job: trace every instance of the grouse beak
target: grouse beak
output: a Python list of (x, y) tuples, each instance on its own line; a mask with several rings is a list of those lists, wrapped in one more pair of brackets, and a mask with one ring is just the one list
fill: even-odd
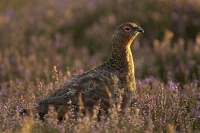
[(139, 32), (145, 33), (144, 32), (144, 31), (141, 27), (137, 27), (136, 31)]

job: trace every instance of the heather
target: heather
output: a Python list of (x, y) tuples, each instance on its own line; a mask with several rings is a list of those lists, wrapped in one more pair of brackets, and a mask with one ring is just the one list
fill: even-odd
[[(8, 132), (177, 132), (198, 132), (200, 125), (200, 27), (200, 2), (197, 0), (171, 0), (167, 1), (157, 0), (145, 0), (137, 1), (125, 0), (112, 1), (78, 0), (55, 0), (47, 1), (31, 0), (27, 1), (23, 0), (17, 0), (13, 1), (2, 1), (0, 5), (0, 113), (0, 123), (1, 131)], [(137, 82), (137, 88), (134, 102), (127, 113), (122, 115), (119, 107), (114, 107), (110, 109), (111, 115), (102, 114), (100, 122), (95, 116), (86, 117), (81, 115), (77, 119), (73, 118), (73, 106), (68, 113), (72, 116), (61, 122), (56, 121), (56, 113), (52, 108), (49, 113), (44, 122), (35, 117), (21, 117), (18, 111), (23, 108), (32, 108), (37, 106), (39, 100), (47, 96), (60, 87), (74, 76), (99, 65), (108, 58), (111, 50), (110, 40), (113, 32), (117, 25), (127, 21), (131, 21), (142, 27), (146, 33), (139, 35), (132, 45), (132, 49), (135, 66), (135, 74)], [(96, 106), (93, 111), (100, 110)]]

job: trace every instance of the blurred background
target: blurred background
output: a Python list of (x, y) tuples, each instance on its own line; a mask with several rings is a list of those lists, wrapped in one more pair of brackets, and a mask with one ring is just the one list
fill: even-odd
[(200, 78), (200, 0), (119, 0), (113, 1), (103, 0), (99, 1), (95, 0), (42, 0), (15, 0), (13, 1), (1, 1), (0, 8), (0, 83), (10, 82), (11, 80), (23, 82), (27, 82), (31, 81), (37, 84), (40, 81), (47, 82), (52, 79), (52, 71), (59, 71), (61, 75), (66, 75), (80, 73), (99, 65), (108, 58), (111, 51), (111, 37), (113, 32), (118, 25), (124, 22), (129, 21), (134, 22), (143, 28), (145, 33), (139, 35), (132, 45), (132, 49), (135, 65), (136, 76), (137, 80), (143, 79), (148, 77), (152, 77), (165, 82), (171, 81), (178, 82), (182, 84), (193, 82), (198, 82)]

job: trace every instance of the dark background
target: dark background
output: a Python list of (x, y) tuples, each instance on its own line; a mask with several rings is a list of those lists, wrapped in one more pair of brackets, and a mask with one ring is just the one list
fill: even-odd
[(99, 1), (93, 0), (52, 0), (48, 1), (44, 0), (17, 0), (13, 1), (1, 1), (0, 8), (0, 83), (7, 82), (11, 80), (33, 81), (40, 80), (48, 80), (55, 65), (64, 75), (68, 71), (76, 72), (77, 71), (84, 71), (99, 65), (108, 58), (111, 51), (111, 37), (114, 30), (119, 24), (128, 21), (134, 22), (143, 28), (145, 33), (140, 35), (133, 43), (132, 48), (134, 59), (137, 79), (141, 79), (152, 76), (162, 81), (166, 82), (171, 81), (184, 83), (192, 82), (200, 79), (200, 4), (200, 0), (121, 0), (113, 1), (103, 0)]

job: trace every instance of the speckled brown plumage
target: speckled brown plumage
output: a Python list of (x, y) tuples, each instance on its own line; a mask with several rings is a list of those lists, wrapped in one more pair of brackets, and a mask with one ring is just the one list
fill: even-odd
[[(88, 108), (89, 109), (93, 108), (94, 105), (99, 102), (100, 103), (100, 107), (107, 111), (111, 104), (117, 104), (119, 100), (120, 95), (123, 98), (122, 103), (122, 108), (123, 110), (128, 106), (131, 101), (133, 97), (134, 91), (136, 87), (135, 83), (134, 68), (133, 60), (131, 51), (130, 46), (132, 42), (139, 32), (143, 32), (143, 29), (139, 27), (134, 23), (126, 22), (117, 27), (112, 37), (112, 50), (110, 58), (104, 63), (96, 68), (79, 75), (73, 78), (62, 87), (47, 98), (44, 99), (39, 102), (39, 106), (37, 107), (40, 117), (44, 117), (46, 113), (47, 115), (49, 105), (53, 105), (58, 113), (58, 118), (63, 118), (68, 109), (69, 104), (68, 103), (70, 99), (72, 103), (78, 109), (74, 111), (78, 111), (79, 101), (79, 94), (81, 93), (82, 97), (81, 97), (84, 108), (83, 110)], [(124, 90), (122, 94), (122, 90)]]

